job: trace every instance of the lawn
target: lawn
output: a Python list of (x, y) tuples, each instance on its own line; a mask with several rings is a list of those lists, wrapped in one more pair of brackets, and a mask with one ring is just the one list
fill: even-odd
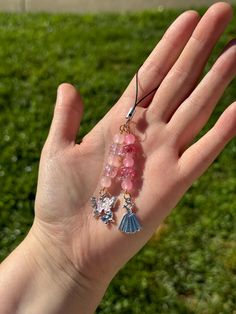
[[(165, 11), (152, 11), (130, 14), (64, 15), (30, 14), (25, 15), (11, 14), (0, 14), (0, 153), (0, 257), (1, 261), (22, 239), (32, 224), (39, 156), (50, 125), (57, 85), (65, 81), (73, 83), (81, 92), (85, 105), (85, 112), (80, 137), (88, 132), (92, 127), (116, 101), (137, 69), (144, 61), (169, 24), (176, 18), (180, 11)], [(146, 246), (120, 272), (112, 282), (97, 312), (101, 314), (120, 313), (128, 314), (184, 313), (229, 314), (236, 313), (236, 185), (236, 141), (233, 140), (206, 173), (191, 188), (173, 212)], [(236, 99), (236, 82), (233, 82), (228, 88), (203, 133), (214, 123), (226, 106)], [(226, 42), (236, 35), (235, 18), (214, 50), (206, 69), (207, 71)]]

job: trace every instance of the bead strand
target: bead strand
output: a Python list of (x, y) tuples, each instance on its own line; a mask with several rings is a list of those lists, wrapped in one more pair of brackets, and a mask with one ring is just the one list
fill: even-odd
[(108, 188), (110, 187), (112, 183), (112, 179), (114, 179), (117, 175), (122, 162), (122, 149), (125, 137), (124, 134), (118, 133), (114, 136), (112, 145), (111, 145), (109, 154), (106, 165), (105, 166), (101, 180), (101, 186), (104, 188)]
[(123, 190), (127, 192), (131, 192), (133, 188), (133, 180), (135, 176), (134, 162), (134, 158), (136, 151), (135, 143), (136, 139), (134, 135), (131, 133), (129, 133), (125, 135), (123, 150), (123, 161), (122, 159), (123, 164), (119, 172), (118, 177), (121, 181), (121, 186)]
[(112, 180), (116, 178), (121, 182), (121, 186), (124, 191), (130, 192), (133, 188), (133, 180), (136, 174), (134, 167), (134, 157), (136, 152), (136, 148), (135, 144), (136, 140), (135, 136), (131, 133), (124, 134), (122, 133), (118, 133), (114, 135), (112, 146), (111, 144), (106, 166), (105, 164), (102, 178), (101, 179), (101, 184), (102, 188), (109, 188), (112, 184)]

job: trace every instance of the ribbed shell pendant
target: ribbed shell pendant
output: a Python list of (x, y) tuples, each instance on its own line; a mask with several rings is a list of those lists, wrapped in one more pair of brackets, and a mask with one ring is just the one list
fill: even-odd
[(119, 230), (120, 230), (125, 233), (130, 234), (135, 233), (141, 231), (142, 228), (134, 212), (132, 211), (134, 207), (134, 203), (133, 203), (129, 194), (125, 194), (124, 197), (125, 203), (123, 207), (127, 210), (127, 212), (123, 217), (119, 226)]

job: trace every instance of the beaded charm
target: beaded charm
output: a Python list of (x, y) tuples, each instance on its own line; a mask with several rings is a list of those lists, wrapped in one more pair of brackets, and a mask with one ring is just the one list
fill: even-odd
[(119, 182), (124, 193), (124, 203), (123, 207), (128, 211), (123, 217), (118, 229), (125, 233), (134, 233), (141, 230), (141, 226), (134, 212), (133, 213), (134, 204), (131, 199), (130, 194), (133, 188), (133, 180), (136, 174), (135, 167), (135, 155), (137, 151), (136, 138), (130, 131), (128, 122), (120, 127), (120, 133), (114, 134), (113, 142), (110, 148), (106, 164), (103, 171), (103, 175), (100, 181), (101, 187), (100, 198), (92, 197), (91, 200), (94, 216), (101, 219), (106, 224), (114, 222), (113, 211), (117, 198), (115, 196), (111, 196), (108, 190), (115, 179)]
[(120, 132), (114, 135), (113, 142), (110, 147), (107, 162), (104, 168), (100, 183), (101, 185), (100, 195), (98, 198), (94, 197), (91, 197), (91, 202), (94, 216), (101, 219), (106, 224), (114, 223), (114, 216), (113, 211), (116, 204), (117, 198), (109, 193), (109, 189), (114, 181), (118, 181), (123, 192), (124, 202), (123, 207), (126, 211), (119, 225), (119, 230), (127, 234), (132, 234), (141, 230), (142, 228), (134, 212), (134, 204), (131, 197), (131, 194), (134, 187), (134, 179), (136, 175), (135, 164), (135, 158), (137, 151), (137, 139), (133, 133), (131, 133), (129, 124), (135, 112), (136, 106), (143, 100), (152, 93), (157, 90), (158, 87), (155, 88), (146, 95), (140, 100), (138, 102), (138, 71), (136, 74), (136, 93), (134, 105), (130, 109), (126, 116), (127, 122), (120, 126)]

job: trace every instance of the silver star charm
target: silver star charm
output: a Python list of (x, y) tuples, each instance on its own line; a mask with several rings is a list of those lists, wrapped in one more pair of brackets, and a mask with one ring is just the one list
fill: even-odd
[(107, 224), (114, 221), (113, 218), (113, 214), (112, 210), (114, 207), (117, 199), (118, 198), (114, 196), (110, 196), (106, 194), (99, 197), (100, 198), (92, 197), (91, 198), (91, 202), (93, 210), (93, 213), (96, 218), (100, 217), (102, 221), (106, 224)]

